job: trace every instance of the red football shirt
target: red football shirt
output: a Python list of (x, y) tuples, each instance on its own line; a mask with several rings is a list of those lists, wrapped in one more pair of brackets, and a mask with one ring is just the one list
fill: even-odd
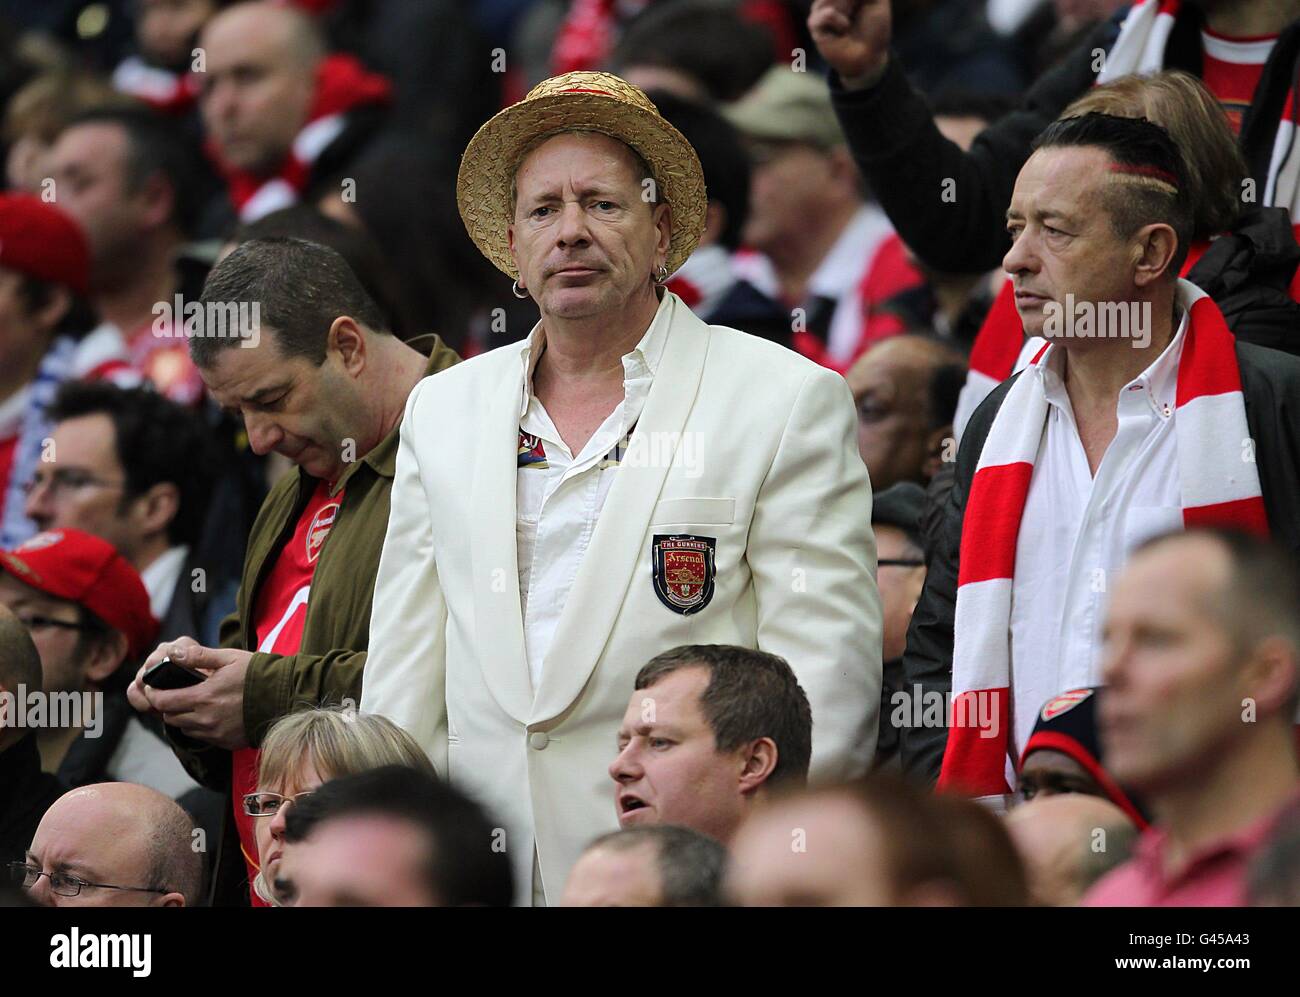
[(1202, 80), (1223, 108), (1233, 132), (1239, 135), (1243, 116), (1251, 103), (1265, 64), (1276, 40), (1277, 35), (1248, 38), (1232, 38), (1204, 29), (1202, 33), (1203, 51)]
[[(297, 653), (301, 642), (312, 578), (325, 542), (341, 508), (343, 493), (330, 497), (328, 483), (320, 481), (300, 515), (294, 531), (255, 596), (252, 620), (258, 652), (289, 655)], [(232, 762), (232, 803), (251, 882), (258, 872), (257, 847), (252, 818), (243, 809), (243, 795), (257, 791), (259, 750), (245, 747), (234, 752)], [(255, 892), (251, 891), (254, 906), (263, 906)]]

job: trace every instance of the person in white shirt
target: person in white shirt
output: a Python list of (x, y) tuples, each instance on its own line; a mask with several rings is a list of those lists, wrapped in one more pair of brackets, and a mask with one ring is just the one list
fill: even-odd
[(881, 672), (881, 627), (867, 474), (856, 449), (854, 406), (843, 378), (773, 343), (701, 321), (662, 285), (699, 242), (707, 202), (698, 157), (640, 90), (609, 74), (578, 72), (545, 81), (478, 131), (462, 161), (457, 198), (467, 230), (481, 250), (538, 304), (542, 319), (525, 340), (474, 358), (415, 387), (402, 426), (390, 518), (376, 585), (361, 709), (386, 715), (412, 733), (444, 774), (499, 814), (523, 902), (557, 902), (571, 866), (594, 835), (617, 827), (606, 771), (636, 671), (650, 657), (681, 644), (726, 643), (768, 651), (786, 658), (813, 706), (812, 777), (841, 778), (865, 771), (874, 753)]
[(1066, 690), (1099, 684), (1102, 658), (1101, 623), (1110, 583), (1138, 542), (1172, 527), (1215, 524), (1282, 535), (1295, 550), (1296, 444), (1280, 426), (1294, 424), (1284, 399), (1296, 397), (1300, 364), (1293, 356), (1235, 341), (1213, 301), (1177, 275), (1187, 251), (1193, 218), (1181, 155), (1166, 130), (1145, 120), (1092, 113), (1056, 121), (1037, 138), (1036, 150), (1020, 173), (1007, 217), (1013, 244), (1004, 261), (1026, 333), (1048, 342), (1026, 369), (997, 388), (976, 411), (959, 450), (956, 475), (904, 656), (905, 683), (927, 696), (952, 694), (947, 727), (922, 725), (902, 731), (904, 768), (938, 779), (939, 786), (985, 797), (1006, 796), (1014, 786), (1014, 764), (1043, 702)]

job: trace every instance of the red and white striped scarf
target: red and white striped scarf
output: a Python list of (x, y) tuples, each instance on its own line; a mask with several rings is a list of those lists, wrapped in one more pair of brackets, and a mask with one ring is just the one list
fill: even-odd
[[(1167, 43), (1182, 5), (1182, 0), (1142, 0), (1133, 6), (1123, 22), (1117, 39), (1106, 56), (1104, 65), (1096, 80), (1099, 85), (1129, 74), (1153, 74), (1164, 68)], [(1294, 220), (1300, 220), (1300, 150), (1291, 148), (1297, 139), (1297, 117), (1293, 87), (1286, 100), (1275, 137), (1262, 203), (1267, 206), (1288, 208)]]
[(127, 58), (117, 66), (112, 75), (112, 84), (118, 91), (129, 94), (143, 101), (155, 110), (165, 114), (184, 114), (194, 107), (199, 93), (198, 75), (192, 72), (179, 73), (149, 65), (141, 57), (133, 55)]
[(273, 175), (261, 176), (224, 164), (211, 143), (208, 148), (227, 185), (228, 192), (242, 222), (250, 222), (296, 203), (310, 181), (312, 166), (321, 154), (346, 128), (348, 111), (364, 106), (382, 106), (391, 102), (392, 88), (388, 78), (369, 71), (355, 56), (336, 53), (323, 59), (317, 69), (316, 89), (306, 122), (295, 138), (289, 153)]
[[(1049, 407), (1040, 379), (1027, 369), (1009, 390), (989, 430), (970, 489), (963, 520), (955, 617), (950, 727), (938, 786), (980, 797), (1011, 792), (1009, 748), (1010, 708), (1010, 620), (1017, 539)], [(1267, 520), (1255, 463), (1243, 459), (1242, 443), (1250, 438), (1232, 334), (1214, 302), (1194, 284), (1179, 280), (1176, 301), (1189, 315), (1176, 381), (1175, 429), (1184, 526), (1227, 525), (1267, 535)], [(996, 711), (997, 728), (983, 729), (976, 723), (981, 705), (987, 719)], [(1033, 360), (1031, 367), (1041, 361), (1047, 346)]]

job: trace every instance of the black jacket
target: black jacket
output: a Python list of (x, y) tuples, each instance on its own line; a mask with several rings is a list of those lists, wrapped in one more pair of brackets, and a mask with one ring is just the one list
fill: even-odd
[[(55, 775), (43, 771), (35, 732), (28, 734), (0, 754), (0, 865), (24, 858), (39, 823), (45, 812), (67, 789)], [(7, 876), (7, 869), (0, 869)]]
[[(929, 105), (906, 78), (897, 58), (892, 58), (879, 84), (865, 90), (845, 91), (833, 71), (830, 79), (833, 102), (855, 160), (902, 239), (929, 266), (941, 272), (974, 273), (997, 268), (1009, 247), (1004, 217), (1020, 169), (1030, 154), (1032, 140), (1072, 102), (1096, 82), (1096, 49), (1111, 50), (1126, 10), (1099, 26), (1055, 68), (1041, 76), (1027, 92), (1017, 109), (984, 129), (966, 154), (937, 131)], [(1240, 142), (1261, 198), (1284, 101), (1295, 79), (1300, 43), (1299, 19), (1282, 31), (1265, 67), (1252, 102), (1243, 119)], [(1200, 78), (1202, 13), (1191, 4), (1184, 4), (1170, 36), (1164, 68), (1184, 70)]]
[[(962, 438), (956, 461), (955, 482), (949, 491), (933, 541), (925, 587), (911, 619), (903, 662), (904, 686), (911, 693), (920, 684), (923, 695), (934, 690), (945, 695), (951, 690), (954, 618), (962, 524), (966, 500), (983, 446), (995, 416), (1018, 373), (997, 387), (974, 412)], [(1294, 560), (1300, 558), (1300, 357), (1240, 342), (1236, 346), (1249, 432), (1253, 441), (1263, 500), (1273, 538)], [(900, 754), (905, 772), (933, 783), (938, 777), (947, 738), (946, 728), (904, 727), (900, 732)]]

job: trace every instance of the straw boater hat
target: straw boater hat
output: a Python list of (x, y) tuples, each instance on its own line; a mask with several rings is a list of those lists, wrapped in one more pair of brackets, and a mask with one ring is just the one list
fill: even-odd
[(566, 130), (598, 131), (619, 140), (636, 150), (653, 170), (660, 200), (671, 206), (671, 239), (666, 263), (669, 273), (675, 272), (697, 246), (703, 231), (707, 204), (703, 172), (697, 154), (682, 134), (662, 117), (643, 91), (612, 74), (580, 71), (539, 82), (520, 102), (500, 111), (479, 129), (462, 156), (457, 183), (458, 208), (468, 233), (483, 254), (504, 272), (517, 280), (519, 273), (509, 252), (507, 229), (511, 222), (510, 190), (524, 150), (540, 139)]

